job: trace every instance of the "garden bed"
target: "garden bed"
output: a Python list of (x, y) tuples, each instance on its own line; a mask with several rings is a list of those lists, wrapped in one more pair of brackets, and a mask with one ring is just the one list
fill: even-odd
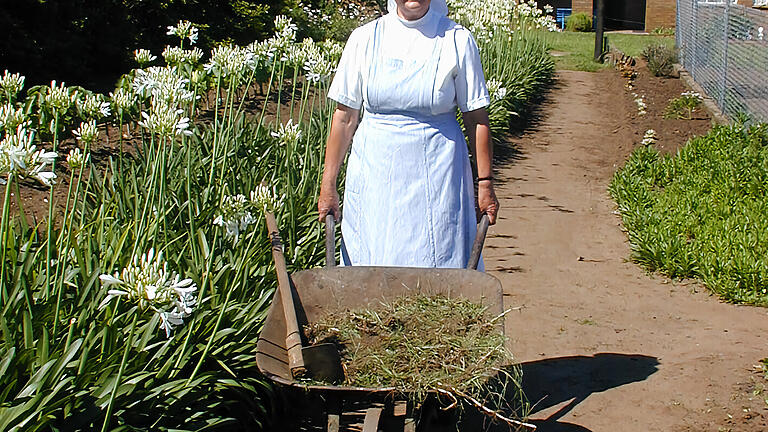
[[(669, 118), (669, 102), (685, 92), (691, 97), (679, 79), (652, 77), (643, 63), (639, 62), (626, 109), (633, 113), (629, 121), (633, 129), (635, 150), (623, 168), (617, 172), (609, 190), (616, 201), (632, 248), (632, 259), (652, 271), (658, 271), (672, 278), (698, 278), (726, 301), (763, 305), (768, 304), (768, 271), (764, 258), (768, 245), (762, 239), (768, 214), (764, 207), (766, 171), (764, 167), (768, 157), (761, 149), (766, 139), (765, 132), (737, 122), (736, 126), (716, 126), (701, 103), (692, 113), (680, 112), (682, 118)], [(649, 128), (654, 130), (656, 139), (642, 142)], [(628, 74), (626, 66), (619, 78), (626, 83)]]

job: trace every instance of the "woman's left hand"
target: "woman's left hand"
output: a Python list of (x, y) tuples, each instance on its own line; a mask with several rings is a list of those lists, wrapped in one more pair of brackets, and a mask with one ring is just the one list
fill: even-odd
[(499, 202), (495, 193), (493, 183), (490, 181), (481, 181), (478, 185), (478, 206), (481, 213), (486, 213), (488, 216), (490, 225), (495, 224), (499, 208)]

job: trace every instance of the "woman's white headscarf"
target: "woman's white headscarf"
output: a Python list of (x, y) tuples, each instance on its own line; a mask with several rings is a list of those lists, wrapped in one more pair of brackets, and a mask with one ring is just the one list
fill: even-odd
[[(445, 0), (431, 0), (430, 5), (430, 10), (436, 12), (441, 15), (448, 15), (448, 8)], [(388, 12), (397, 12), (397, 5), (395, 0), (388, 0)]]

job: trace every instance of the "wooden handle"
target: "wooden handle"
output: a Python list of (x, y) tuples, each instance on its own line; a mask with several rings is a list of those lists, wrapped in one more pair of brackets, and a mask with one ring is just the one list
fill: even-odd
[(326, 267), (336, 267), (335, 254), (335, 220), (333, 214), (328, 214), (325, 219), (325, 237), (326, 259)]
[(468, 269), (476, 270), (479, 263), (481, 253), (487, 232), (489, 225), (489, 217), (484, 213), (477, 229), (477, 233), (473, 244), (467, 268)]
[(302, 353), (302, 344), (290, 282), (290, 278), (288, 274), (283, 253), (283, 247), (274, 215), (270, 212), (265, 212), (265, 216), (269, 233), (279, 286), (279, 290), (282, 301), (282, 306), (284, 311), (286, 326), (286, 346), (288, 353), (288, 359), (289, 367), (294, 378), (298, 378), (306, 375), (306, 369)]

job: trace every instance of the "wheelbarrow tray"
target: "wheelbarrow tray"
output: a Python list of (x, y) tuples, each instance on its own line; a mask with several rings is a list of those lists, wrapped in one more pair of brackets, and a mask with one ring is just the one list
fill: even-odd
[[(322, 268), (300, 271), (291, 276), (294, 297), (300, 328), (317, 320), (327, 313), (377, 305), (382, 302), (390, 302), (400, 296), (417, 294), (446, 296), (450, 298), (463, 298), (487, 306), (490, 316), (498, 316), (503, 314), (502, 284), (495, 277), (474, 270), (395, 267), (364, 267), (363, 266)], [(261, 372), (270, 379), (283, 385), (325, 392), (364, 393), (391, 393), (395, 388), (371, 388), (310, 384), (292, 379), (288, 364), (288, 356), (286, 348), (286, 325), (279, 292), (276, 292), (263, 327), (257, 346), (256, 361)], [(503, 319), (498, 319), (497, 327), (503, 334)]]

